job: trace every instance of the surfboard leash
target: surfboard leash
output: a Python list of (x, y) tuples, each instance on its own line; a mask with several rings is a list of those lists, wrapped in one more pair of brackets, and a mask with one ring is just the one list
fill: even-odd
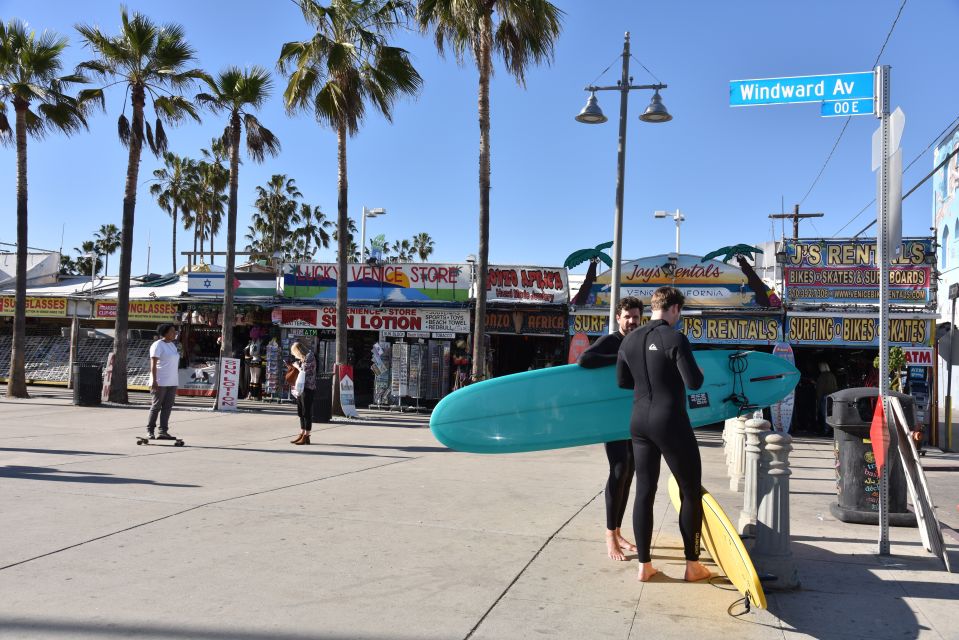
[(745, 393), (745, 384), (743, 375), (748, 368), (748, 362), (747, 357), (749, 352), (743, 351), (731, 354), (728, 358), (728, 362), (729, 368), (733, 375), (733, 392), (723, 401), (733, 403), (742, 413), (750, 409), (754, 410), (759, 407), (751, 405), (748, 398)]

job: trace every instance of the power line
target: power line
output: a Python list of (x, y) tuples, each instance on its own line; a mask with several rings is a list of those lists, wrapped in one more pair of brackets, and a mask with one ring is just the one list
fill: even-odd
[[(806, 193), (800, 201), (800, 205), (802, 205), (815, 187), (823, 174), (842, 138), (852, 118), (847, 117), (842, 129), (839, 134), (831, 150), (816, 177), (813, 181)], [(902, 0), (900, 7), (873, 65), (873, 69), (877, 66), (896, 26), (906, 4), (908, 0)]]
[[(928, 145), (904, 168), (903, 173), (907, 172), (916, 162), (920, 159), (948, 132), (959, 122), (959, 115), (957, 115), (940, 133), (936, 135)], [(868, 203), (844, 225), (831, 236), (836, 238), (840, 233), (857, 219), (872, 205), (877, 201), (874, 198)], [(920, 184), (926, 180), (923, 180)]]

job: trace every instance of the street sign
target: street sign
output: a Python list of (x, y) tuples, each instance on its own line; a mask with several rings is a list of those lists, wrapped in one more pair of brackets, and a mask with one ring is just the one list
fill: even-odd
[(875, 75), (873, 71), (863, 72), (777, 78), (738, 80), (730, 82), (730, 106), (749, 106), (847, 100), (854, 99), (874, 99)]
[(948, 296), (950, 300), (956, 300), (959, 296), (959, 283), (954, 283), (949, 285)]
[(830, 101), (821, 103), (821, 111), (820, 115), (823, 117), (838, 117), (862, 115), (874, 115), (874, 99), (850, 99), (848, 100)]

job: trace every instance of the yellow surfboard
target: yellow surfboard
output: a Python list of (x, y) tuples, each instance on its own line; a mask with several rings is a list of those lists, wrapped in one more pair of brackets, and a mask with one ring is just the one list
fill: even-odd
[[(767, 605), (763, 589), (758, 575), (738, 533), (717, 501), (704, 487), (702, 491), (703, 513), (702, 540), (711, 557), (738, 591), (750, 600), (753, 606), (766, 609)], [(668, 487), (669, 495), (673, 505), (678, 512), (680, 508), (680, 493), (678, 485), (674, 477), (670, 476)]]

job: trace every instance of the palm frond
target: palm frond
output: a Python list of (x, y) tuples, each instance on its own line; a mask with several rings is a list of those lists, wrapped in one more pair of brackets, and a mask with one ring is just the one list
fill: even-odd
[(121, 113), (118, 119), (118, 135), (122, 144), (125, 146), (129, 146), (131, 130), (130, 129), (130, 124), (124, 113)]
[(251, 114), (244, 114), (244, 123), (246, 130), (246, 135), (247, 151), (252, 159), (257, 162), (262, 162), (266, 154), (276, 157), (280, 150), (280, 143), (277, 137), (268, 129), (262, 126), (255, 116)]
[(160, 153), (158, 149), (153, 135), (153, 131), (149, 121), (144, 122), (145, 127), (146, 139), (151, 150), (156, 157)]
[(166, 153), (168, 148), (168, 140), (160, 118), (156, 118), (154, 130), (157, 149), (162, 153)]
[(171, 124), (176, 124), (188, 116), (193, 118), (198, 123), (202, 122), (195, 106), (188, 100), (181, 96), (175, 95), (168, 96), (160, 96), (154, 99), (153, 105), (158, 116)]

